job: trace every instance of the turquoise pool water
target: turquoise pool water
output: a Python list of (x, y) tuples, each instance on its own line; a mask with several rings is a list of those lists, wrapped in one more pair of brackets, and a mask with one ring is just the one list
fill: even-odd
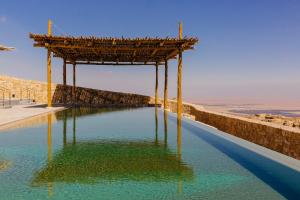
[(15, 128), (0, 132), (0, 199), (119, 199), (265, 199), (300, 199), (300, 173), (250, 151), (211, 133), (214, 129), (210, 129), (200, 124), (186, 120), (178, 122), (175, 116), (153, 108), (123, 109), (82, 109), (64, 111), (46, 116), (37, 117), (32, 120), (17, 124)]

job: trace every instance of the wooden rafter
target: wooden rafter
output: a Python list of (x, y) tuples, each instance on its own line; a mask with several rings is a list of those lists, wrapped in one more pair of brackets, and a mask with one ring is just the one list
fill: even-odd
[(30, 34), (30, 37), (35, 41), (34, 46), (37, 47), (44, 47), (54, 53), (54, 57), (59, 57), (64, 58), (69, 62), (83, 62), (112, 63), (119, 64), (130, 63), (134, 64), (138, 63), (142, 63), (146, 64), (150, 63), (163, 62), (167, 59), (174, 59), (178, 54), (180, 49), (183, 51), (193, 49), (193, 46), (198, 42), (198, 38), (185, 38), (181, 39), (173, 38), (114, 38), (81, 37), (67, 37)]

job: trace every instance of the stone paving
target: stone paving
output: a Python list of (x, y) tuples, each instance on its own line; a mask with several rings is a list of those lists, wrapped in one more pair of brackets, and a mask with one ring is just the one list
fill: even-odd
[(55, 107), (49, 108), (44, 104), (36, 104), (34, 105), (17, 105), (7, 109), (0, 109), (0, 129), (9, 124), (17, 121), (29, 118), (35, 116), (43, 114), (50, 112), (53, 112), (65, 109), (64, 107)]

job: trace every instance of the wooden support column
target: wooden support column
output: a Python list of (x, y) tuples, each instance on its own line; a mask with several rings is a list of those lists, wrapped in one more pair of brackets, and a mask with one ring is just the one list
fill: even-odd
[(63, 63), (63, 103), (66, 104), (66, 81), (67, 83), (66, 76), (66, 61), (64, 58)]
[(73, 85), (72, 90), (73, 102), (74, 106), (76, 102), (76, 65), (77, 64), (73, 63)]
[[(52, 105), (52, 96), (51, 87), (52, 83), (51, 70), (51, 52), (48, 48), (47, 57), (47, 101), (48, 107), (51, 107)], [(48, 20), (48, 36), (51, 36), (52, 34), (52, 24), (51, 20)]]
[[(179, 50), (178, 61), (178, 69), (177, 86), (177, 116), (181, 118), (182, 110), (182, 50), (180, 46)], [(182, 24), (180, 21), (179, 28), (179, 38), (181, 41), (182, 37)]]
[(155, 90), (155, 105), (157, 108), (158, 104), (158, 62), (156, 62), (156, 75)]
[(66, 86), (66, 81), (67, 83), (66, 78), (66, 61), (64, 58), (63, 63), (63, 85)]
[(168, 107), (168, 62), (169, 61), (165, 60), (165, 75), (164, 90), (164, 109), (167, 109)]

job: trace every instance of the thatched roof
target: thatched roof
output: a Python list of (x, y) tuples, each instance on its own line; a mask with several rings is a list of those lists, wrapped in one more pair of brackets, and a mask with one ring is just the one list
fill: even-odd
[(34, 34), (30, 34), (30, 37), (35, 41), (34, 46), (37, 47), (44, 47), (53, 52), (55, 57), (59, 57), (67, 60), (68, 62), (82, 64), (90, 64), (94, 63), (103, 64), (154, 64), (157, 62), (163, 62), (166, 60), (173, 59), (182, 51), (193, 49), (198, 40), (197, 38), (190, 38), (186, 37), (182, 39), (174, 38), (124, 38), (90, 37), (53, 36)]

